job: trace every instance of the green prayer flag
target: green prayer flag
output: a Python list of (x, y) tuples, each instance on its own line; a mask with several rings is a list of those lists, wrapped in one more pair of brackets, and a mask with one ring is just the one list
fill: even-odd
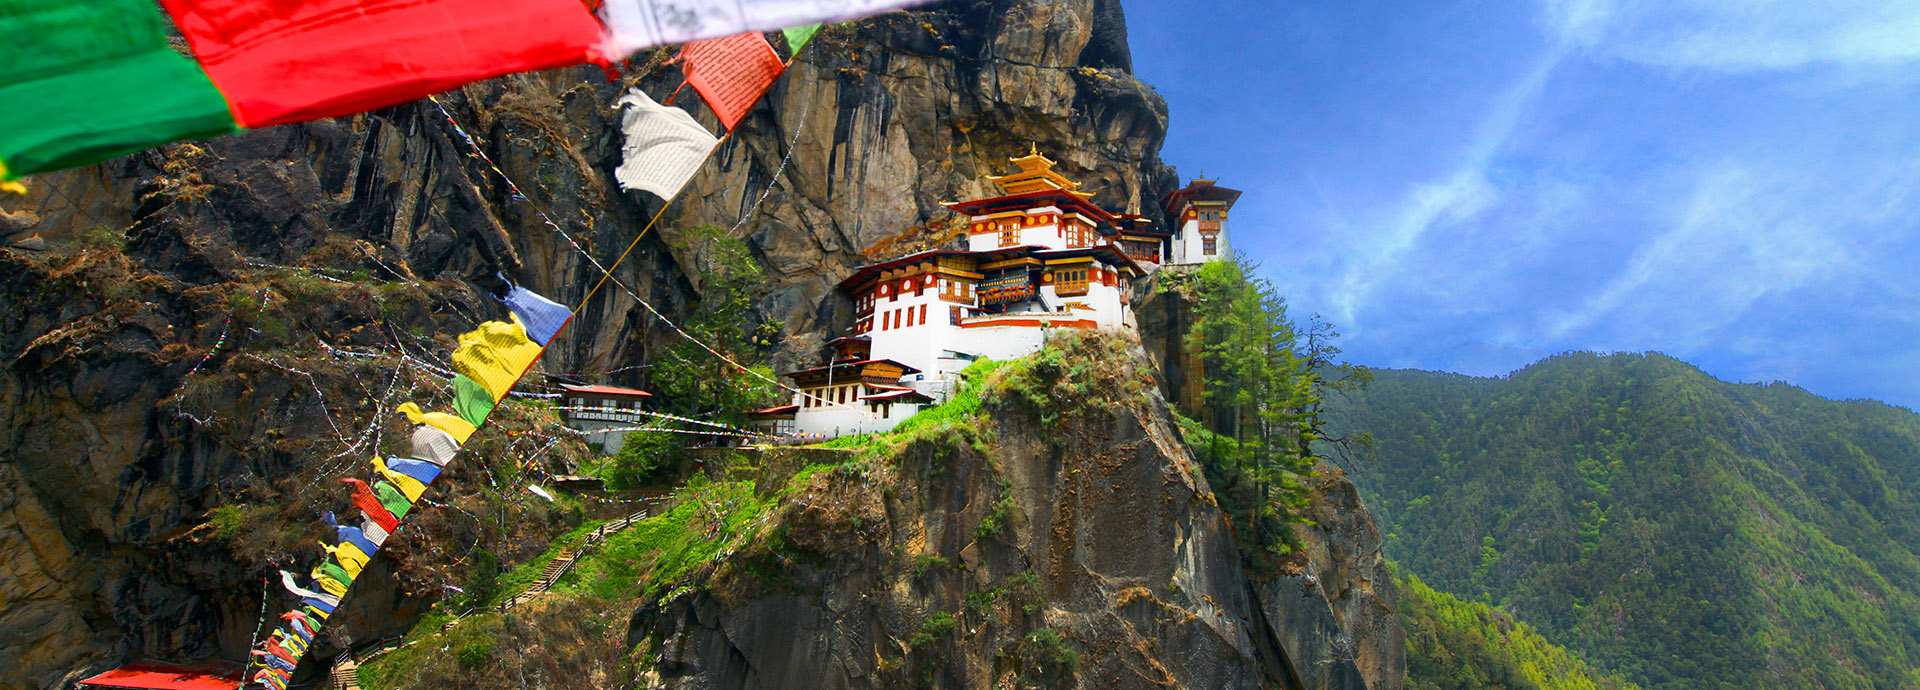
[(176, 140), (213, 137), (237, 129), (224, 98), (196, 63), (167, 46), (162, 16), (151, 0), (88, 0), (84, 2), (47, 2), (43, 0), (0, 0), (0, 66), (0, 171), (0, 180), (71, 167), (128, 154)]
[(797, 55), (801, 50), (814, 36), (822, 25), (817, 23), (803, 26), (786, 28), (782, 30), (790, 50), (790, 55)]
[(456, 373), (452, 381), (455, 392), (454, 403), (455, 412), (464, 420), (477, 427), (483, 424), (495, 405), (492, 393), (479, 383), (462, 374)]
[(354, 578), (347, 573), (344, 568), (329, 560), (323, 562), (318, 568), (322, 574), (344, 585), (349, 585), (353, 582)]
[(399, 490), (388, 481), (381, 479), (373, 483), (373, 491), (380, 502), (394, 517), (396, 521), (404, 517), (410, 510), (413, 505)]

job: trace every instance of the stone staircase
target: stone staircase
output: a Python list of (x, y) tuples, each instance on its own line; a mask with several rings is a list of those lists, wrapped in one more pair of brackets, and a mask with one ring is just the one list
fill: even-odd
[[(491, 610), (506, 611), (545, 594), (578, 563), (580, 558), (590, 553), (609, 536), (628, 528), (652, 515), (656, 504), (649, 504), (647, 508), (621, 519), (610, 522), (589, 533), (580, 545), (562, 550), (546, 567), (539, 578), (526, 589)], [(381, 647), (357, 658), (350, 650), (342, 652), (333, 665), (329, 687), (333, 690), (361, 690), (358, 673), (359, 665), (413, 643), (409, 642)], [(463, 618), (489, 609), (466, 612), (442, 626), (441, 633), (449, 630)]]

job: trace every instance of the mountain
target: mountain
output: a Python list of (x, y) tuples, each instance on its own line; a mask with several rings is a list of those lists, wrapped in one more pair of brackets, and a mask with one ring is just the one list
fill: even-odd
[(1435, 588), (1496, 605), (1599, 666), (1650, 688), (1920, 688), (1920, 415), (1874, 401), (1829, 401), (1789, 385), (1728, 384), (1663, 354), (1565, 354), (1496, 379), (1417, 371), (1381, 371), (1371, 387), (1336, 406), (1336, 428), (1372, 432), (1379, 457), (1355, 463), (1354, 476), (1384, 526), (1388, 556)]
[(1534, 628), (1485, 603), (1465, 601), (1428, 587), (1415, 576), (1395, 576), (1401, 622), (1407, 633), (1407, 689), (1412, 690), (1637, 690), (1638, 686), (1593, 670), (1576, 655), (1545, 640)]

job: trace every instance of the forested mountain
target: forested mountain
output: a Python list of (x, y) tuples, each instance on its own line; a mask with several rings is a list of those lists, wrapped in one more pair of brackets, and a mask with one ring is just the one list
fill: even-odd
[(1336, 429), (1374, 433), (1379, 457), (1355, 463), (1355, 477), (1385, 529), (1387, 554), (1433, 587), (1499, 606), (1600, 667), (1651, 688), (1920, 688), (1920, 414), (1871, 401), (1827, 401), (1794, 386), (1729, 384), (1663, 355), (1568, 354), (1551, 358), (1500, 379), (1414, 371), (1380, 371), (1374, 384), (1336, 408)]
[(1535, 629), (1484, 603), (1464, 601), (1447, 593), (1436, 591), (1412, 575), (1398, 574), (1395, 578), (1399, 619), (1407, 635), (1407, 690), (1638, 690), (1636, 685), (1596, 672), (1574, 654), (1545, 640)]

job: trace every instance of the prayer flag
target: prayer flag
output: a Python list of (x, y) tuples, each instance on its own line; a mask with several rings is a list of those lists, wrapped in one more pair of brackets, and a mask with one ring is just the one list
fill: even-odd
[(785, 65), (763, 36), (755, 31), (732, 36), (686, 43), (682, 52), (682, 66), (686, 78), (729, 131), (734, 129), (784, 71)]
[(148, 0), (89, 0), (85, 2), (48, 2), (44, 0), (0, 0), (0, 65), (7, 66), (0, 78), (0, 180), (80, 165), (128, 154), (176, 140), (207, 138), (234, 131), (235, 124), (219, 91), (199, 67), (167, 46), (163, 17)]
[(620, 60), (643, 48), (731, 35), (751, 31), (764, 31), (815, 23), (847, 20), (922, 3), (928, 0), (757, 0), (739, 3), (715, 2), (686, 3), (675, 0), (605, 0), (603, 6), (609, 37), (602, 50), (609, 60)]
[(400, 473), (392, 471), (380, 458), (376, 457), (373, 461), (376, 472), (382, 476), (386, 481), (391, 483), (409, 503), (417, 502), (424, 493), (426, 485), (418, 480)]
[(392, 531), (368, 517), (363, 523), (360, 529), (365, 538), (377, 547), (382, 546)]
[(413, 502), (406, 497), (401, 491), (388, 481), (381, 479), (372, 483), (372, 490), (380, 502), (397, 520), (403, 518), (413, 508)]
[[(464, 443), (476, 429), (474, 425), (457, 416), (444, 413), (424, 413), (416, 403), (407, 402), (396, 410), (406, 415), (414, 424), (422, 424), (434, 427), (450, 435), (456, 443)], [(458, 364), (456, 359), (456, 369)]]
[(602, 38), (601, 26), (579, 0), (314, 0), (261, 2), (257, 0), (161, 0), (212, 80), (231, 103), (234, 116), (243, 126), (258, 127), (353, 114), (406, 102), (496, 76), (584, 63)]
[(456, 373), (451, 382), (455, 392), (453, 404), (456, 411), (463, 420), (477, 427), (483, 424), (495, 406), (495, 402), (490, 393), (482, 386), (468, 377)]
[[(377, 525), (383, 533), (389, 534), (397, 528), (397, 518), (382, 503), (369, 486), (361, 480), (348, 478), (340, 481), (352, 485), (352, 501), (367, 517), (370, 523)], [(382, 544), (384, 539), (374, 541)]]
[(390, 457), (386, 459), (386, 466), (394, 472), (399, 473), (418, 481), (423, 484), (430, 485), (442, 471), (440, 467), (423, 461), (396, 457)]
[(459, 448), (459, 443), (447, 432), (432, 426), (421, 425), (416, 428), (411, 437), (411, 452), (413, 458), (444, 467), (454, 458)]
[(343, 598), (347, 590), (347, 585), (350, 579), (343, 580), (345, 575), (342, 570), (339, 577), (321, 573), (323, 568), (339, 569), (330, 562), (323, 562), (322, 566), (318, 566), (314, 569), (312, 578), (315, 585), (325, 592), (338, 598)]
[(379, 546), (367, 538), (362, 530), (358, 528), (347, 526), (336, 525), (336, 536), (343, 545), (350, 544), (364, 554), (370, 556), (377, 552)]
[(544, 347), (550, 344), (551, 339), (561, 331), (572, 317), (571, 310), (523, 287), (515, 286), (503, 300), (531, 339)]
[(370, 557), (356, 546), (350, 543), (342, 543), (338, 545), (330, 545), (322, 543), (323, 548), (328, 551), (348, 574), (356, 579), (358, 574), (369, 563)]
[(528, 484), (527, 487), (531, 492), (551, 502), (555, 500), (552, 495), (537, 485)]
[[(491, 393), (496, 403), (506, 395), (542, 353), (543, 348), (529, 339), (519, 324), (501, 322), (484, 322), (478, 328), (458, 337), (459, 346), (451, 356), (453, 369), (481, 384)], [(465, 434), (448, 431), (463, 444), (470, 430)]]
[(327, 608), (329, 611), (338, 604), (338, 598), (319, 592), (303, 588), (297, 585), (292, 574), (285, 571), (280, 571), (283, 586), (291, 593), (303, 599), (312, 599), (328, 604)]
[(673, 199), (697, 171), (718, 143), (717, 139), (682, 109), (659, 105), (639, 89), (633, 89), (616, 104), (627, 108), (621, 117), (624, 138), (622, 163), (616, 171), (616, 178), (623, 189), (648, 191), (665, 200)]
[(802, 26), (790, 27), (782, 29), (783, 34), (788, 44), (790, 54), (797, 55), (806, 44), (810, 42), (820, 28), (820, 24), (816, 23)]

